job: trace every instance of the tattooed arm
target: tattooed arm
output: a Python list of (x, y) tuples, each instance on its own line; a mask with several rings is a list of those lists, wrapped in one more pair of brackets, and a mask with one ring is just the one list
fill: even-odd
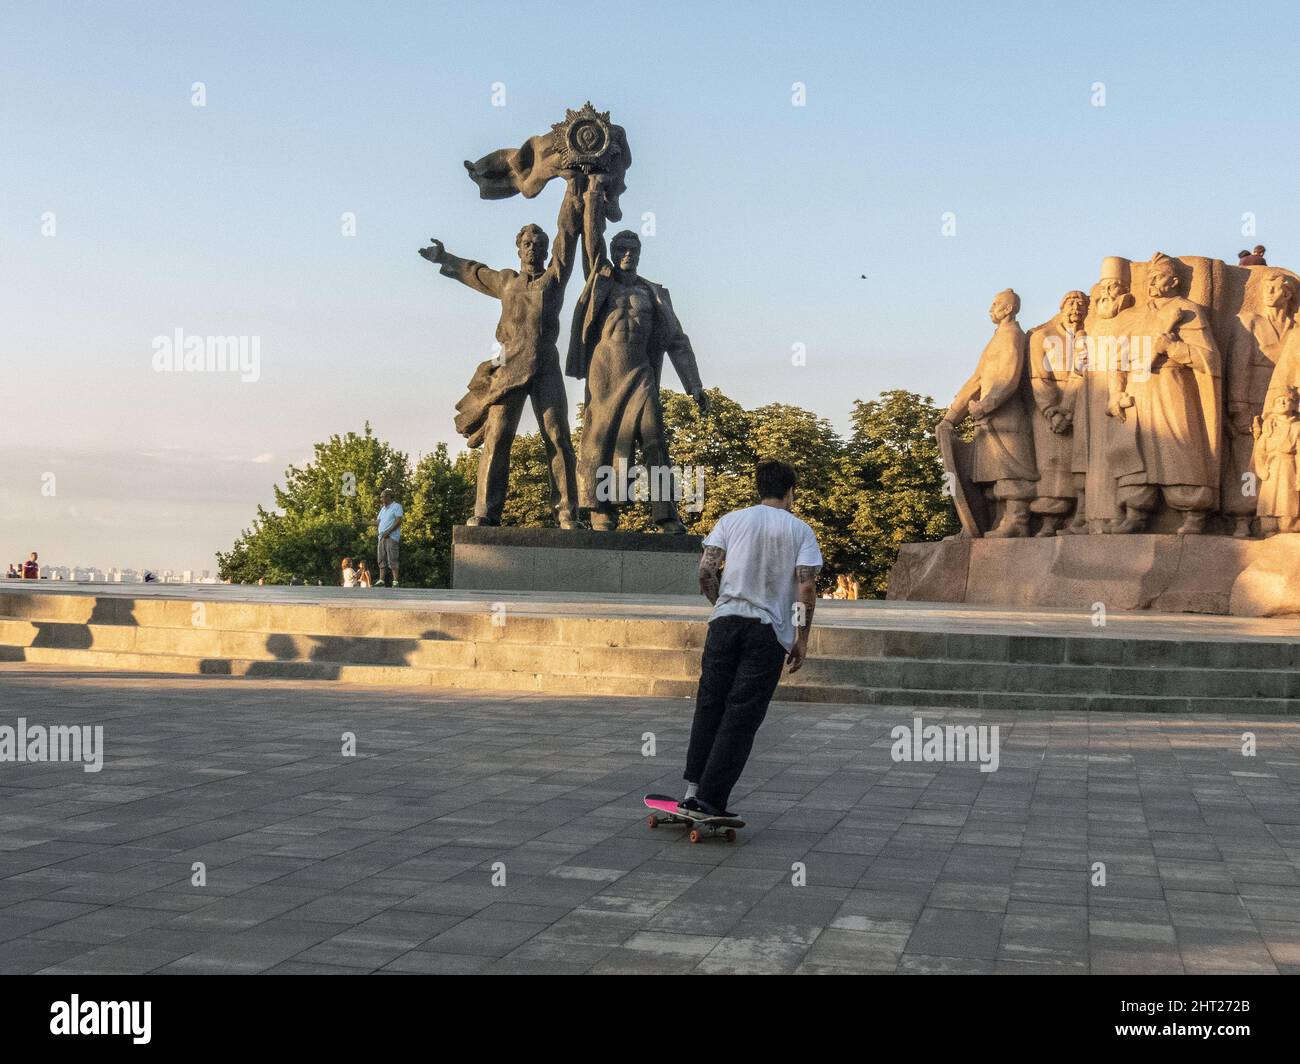
[(705, 546), (699, 567), (699, 583), (701, 592), (711, 604), (716, 603), (719, 592), (720, 581), (719, 570), (725, 558), (725, 552), (722, 548)]
[(796, 629), (796, 641), (787, 658), (790, 673), (797, 672), (806, 659), (809, 635), (816, 602), (816, 582), (821, 567), (812, 565), (796, 566), (795, 573), (798, 596), (794, 606)]

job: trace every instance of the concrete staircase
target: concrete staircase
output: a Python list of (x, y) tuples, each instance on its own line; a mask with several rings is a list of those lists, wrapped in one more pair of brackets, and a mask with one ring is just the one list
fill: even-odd
[[(705, 611), (692, 606), (660, 618), (631, 604), (602, 616), (585, 616), (575, 595), (547, 615), (544, 603), (525, 613), (490, 598), (422, 602), (419, 595), (373, 605), (351, 601), (345, 592), (328, 601), (289, 601), (258, 597), (259, 589), (241, 589), (243, 598), (137, 594), (121, 589), (99, 593), (84, 587), (56, 592), (0, 587), (0, 661), (23, 661), (80, 668), (490, 690), (693, 698), (696, 689)], [(951, 708), (1272, 714), (1300, 712), (1300, 637), (1285, 627), (1274, 639), (1255, 633), (1235, 639), (1222, 624), (1199, 637), (1136, 637), (1121, 624), (1109, 632), (1092, 629), (1085, 617), (1059, 619), (1051, 630), (1024, 632), (1028, 622), (982, 624), (958, 613), (949, 630), (935, 630), (934, 619), (913, 606), (837, 612), (833, 606), (818, 612), (808, 664), (780, 687), (778, 699)]]

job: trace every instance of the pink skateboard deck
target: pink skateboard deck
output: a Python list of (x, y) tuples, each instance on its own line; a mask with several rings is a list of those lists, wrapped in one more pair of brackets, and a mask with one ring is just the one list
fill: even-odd
[(649, 827), (656, 828), (662, 823), (691, 825), (690, 839), (694, 843), (699, 842), (706, 831), (711, 835), (723, 834), (727, 841), (735, 841), (736, 829), (744, 826), (744, 820), (733, 817), (710, 816), (683, 811), (678, 808), (678, 799), (664, 794), (649, 794), (644, 797), (645, 806), (654, 811), (648, 818)]

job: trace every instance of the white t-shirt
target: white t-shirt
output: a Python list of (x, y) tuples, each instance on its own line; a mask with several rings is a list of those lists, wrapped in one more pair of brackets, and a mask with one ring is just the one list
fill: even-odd
[(355, 582), (356, 572), (352, 567), (342, 569), (343, 579), (343, 587), (350, 588), (355, 586)]
[(378, 515), (378, 530), (380, 534), (392, 530), (389, 538), (395, 542), (400, 542), (401, 536), (401, 527), (393, 528), (396, 519), (403, 516), (404, 512), (400, 503), (395, 501), (381, 508)]
[(705, 547), (720, 547), (726, 553), (718, 598), (709, 620), (729, 615), (751, 617), (773, 625), (778, 640), (788, 652), (795, 644), (793, 606), (797, 598), (796, 566), (822, 566), (823, 560), (813, 530), (803, 521), (781, 508), (760, 504), (723, 515), (704, 542)]

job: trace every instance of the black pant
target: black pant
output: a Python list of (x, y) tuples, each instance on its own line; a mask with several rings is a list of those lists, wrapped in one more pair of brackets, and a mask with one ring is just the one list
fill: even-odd
[(781, 675), (786, 654), (771, 625), (748, 617), (724, 616), (709, 623), (684, 780), (698, 784), (697, 798), (721, 811), (726, 809), (731, 790), (740, 777), (752, 748), (754, 737), (763, 720)]

